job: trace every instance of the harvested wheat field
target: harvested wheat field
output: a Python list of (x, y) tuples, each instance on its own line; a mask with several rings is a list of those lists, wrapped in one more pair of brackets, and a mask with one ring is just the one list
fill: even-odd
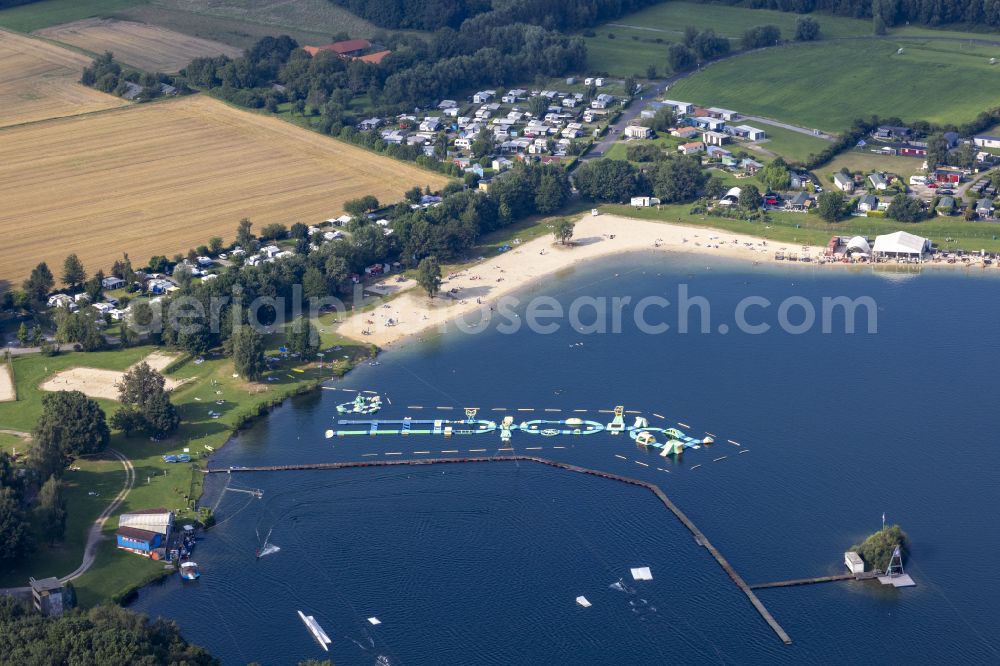
[[(81, 367), (74, 367), (56, 373), (40, 385), (41, 389), (47, 391), (79, 391), (90, 397), (111, 400), (119, 400), (118, 384), (124, 375), (122, 371)], [(153, 352), (141, 360), (155, 370), (162, 372), (176, 357), (158, 352)], [(168, 377), (165, 380), (165, 389), (170, 392), (188, 380), (179, 380)]]
[(0, 30), (0, 127), (78, 114), (125, 105), (125, 100), (95, 90), (78, 83), (83, 68), (90, 63), (89, 57), (38, 39)]
[(39, 30), (35, 34), (60, 42), (78, 47), (94, 53), (112, 52), (118, 61), (149, 71), (176, 72), (182, 69), (195, 57), (225, 55), (237, 57), (243, 52), (238, 48), (210, 40), (190, 36), (163, 28), (143, 23), (99, 18), (89, 18)]
[(135, 266), (143, 266), (153, 254), (171, 255), (205, 243), (215, 234), (231, 242), (240, 218), (249, 217), (258, 229), (269, 223), (314, 223), (341, 214), (344, 201), (370, 193), (387, 202), (400, 201), (405, 191), (415, 185), (438, 187), (448, 181), (444, 176), (360, 149), (269, 116), (242, 111), (203, 95), (135, 106), (107, 113), (0, 130), (0, 228), (7, 231), (0, 247), (0, 281), (19, 282), (43, 259), (57, 275), (67, 254), (77, 253), (91, 274), (101, 267), (106, 271), (126, 251)]

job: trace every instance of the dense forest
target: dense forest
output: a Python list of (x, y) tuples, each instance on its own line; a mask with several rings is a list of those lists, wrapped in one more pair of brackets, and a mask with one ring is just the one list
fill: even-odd
[(116, 606), (98, 606), (85, 613), (74, 612), (59, 618), (47, 618), (11, 597), (0, 595), (0, 663), (26, 666), (58, 664), (103, 665), (159, 664), (214, 665), (220, 663), (201, 647), (189, 645), (181, 636), (175, 623), (159, 619), (150, 621), (147, 617)]
[(572, 30), (588, 27), (614, 19), (647, 6), (655, 4), (663, 0), (561, 0), (557, 2), (549, 0), (411, 0), (330, 0), (381, 27), (396, 29), (402, 28), (432, 30), (444, 27), (458, 28), (466, 19), (473, 19), (481, 25), (497, 27), (519, 22), (537, 25), (553, 30)]
[(789, 12), (806, 13), (817, 11), (855, 18), (872, 18), (888, 27), (910, 23), (932, 26), (960, 23), (1000, 27), (1000, 1), (996, 0), (710, 0), (716, 2), (758, 9), (769, 9)]
[[(279, 102), (300, 100), (332, 117), (340, 124), (353, 124), (352, 120), (342, 117), (354, 96), (367, 95), (378, 113), (386, 115), (420, 106), (426, 107), (443, 98), (471, 88), (530, 80), (537, 75), (556, 76), (583, 68), (586, 58), (583, 40), (531, 25), (519, 24), (490, 27), (466, 22), (459, 31), (444, 27), (427, 40), (407, 35), (381, 35), (378, 42), (393, 51), (378, 66), (355, 60), (346, 60), (324, 51), (310, 58), (291, 37), (263, 38), (241, 58), (231, 59), (225, 56), (195, 59), (185, 70), (188, 79), (196, 86), (218, 89), (218, 94), (238, 104), (258, 108), (269, 106), (269, 98)], [(271, 86), (280, 82), (286, 90), (278, 92)]]

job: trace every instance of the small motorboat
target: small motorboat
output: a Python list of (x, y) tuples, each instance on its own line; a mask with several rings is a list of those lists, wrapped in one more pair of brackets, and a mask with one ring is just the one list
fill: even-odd
[(180, 575), (182, 579), (192, 581), (200, 578), (200, 571), (197, 564), (192, 561), (186, 561), (180, 564)]

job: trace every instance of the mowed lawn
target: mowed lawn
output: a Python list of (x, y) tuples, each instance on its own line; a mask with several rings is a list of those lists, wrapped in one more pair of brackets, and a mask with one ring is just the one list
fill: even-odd
[(79, 81), (82, 70), (91, 60), (85, 55), (44, 41), (0, 29), (0, 127), (91, 112), (126, 105), (127, 101), (82, 85)]
[[(685, 28), (690, 25), (701, 29), (712, 28), (718, 35), (730, 38), (734, 49), (739, 48), (739, 39), (747, 28), (757, 25), (772, 24), (779, 26), (785, 39), (793, 38), (797, 14), (784, 12), (718, 5), (683, 2), (664, 2), (594, 28), (594, 36), (585, 38), (590, 69), (595, 72), (605, 72), (617, 76), (637, 75), (645, 76), (648, 66), (653, 65), (661, 76), (671, 74), (667, 61), (667, 50), (671, 42), (682, 41)], [(822, 37), (850, 37), (872, 34), (871, 21), (821, 15), (815, 16), (820, 23)]]
[(745, 123), (766, 131), (766, 139), (760, 142), (746, 145), (752, 150), (758, 148), (767, 157), (769, 152), (780, 156), (789, 162), (804, 162), (810, 155), (822, 152), (830, 143), (824, 139), (754, 120)]
[(396, 202), (413, 185), (439, 187), (448, 182), (444, 176), (401, 161), (392, 160), (265, 115), (243, 111), (206, 96), (199, 95), (116, 110), (112, 112), (0, 130), (0, 229), (17, 229), (0, 248), (0, 277), (18, 283), (40, 261), (46, 261), (57, 272), (67, 254), (77, 253), (91, 273), (102, 267), (107, 272), (114, 260), (127, 251), (134, 265), (143, 266), (151, 255), (184, 252), (218, 235), (231, 242), (239, 219), (249, 217), (258, 229), (269, 223), (314, 223), (339, 215), (346, 200), (370, 193), (383, 202)]
[[(780, 27), (784, 39), (793, 39), (798, 13), (736, 7), (719, 4), (703, 4), (687, 2), (665, 2), (647, 8), (613, 21), (608, 27), (629, 26), (649, 32), (671, 33), (676, 41), (683, 37), (684, 30), (688, 25), (703, 29), (712, 28), (718, 35), (738, 39), (751, 26), (770, 24)], [(867, 20), (812, 14), (821, 25), (821, 37), (852, 37), (872, 34), (872, 22)]]
[(852, 40), (769, 49), (715, 64), (673, 86), (670, 97), (700, 104), (721, 106), (833, 132), (843, 131), (857, 117), (899, 117), (906, 121), (921, 119), (943, 123), (960, 123), (974, 118), (979, 112), (1000, 105), (1000, 68), (989, 65), (989, 57), (1000, 56), (1000, 48), (976, 47), (960, 42), (937, 42), (914, 40)]

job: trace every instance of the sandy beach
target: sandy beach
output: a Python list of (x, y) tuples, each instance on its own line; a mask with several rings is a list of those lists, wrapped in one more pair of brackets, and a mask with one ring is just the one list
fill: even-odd
[(443, 326), (457, 316), (474, 312), (501, 297), (524, 288), (543, 277), (584, 261), (632, 251), (679, 251), (773, 263), (775, 250), (786, 247), (788, 252), (818, 256), (825, 249), (814, 246), (796, 246), (766, 241), (756, 237), (703, 227), (694, 227), (641, 220), (611, 215), (592, 216), (588, 214), (577, 220), (572, 245), (561, 246), (550, 235), (522, 244), (444, 278), (439, 295), (431, 300), (411, 279), (397, 284), (391, 275), (371, 290), (389, 293), (403, 291), (400, 295), (372, 311), (353, 314), (339, 325), (338, 332), (356, 339), (385, 347), (438, 326)]

